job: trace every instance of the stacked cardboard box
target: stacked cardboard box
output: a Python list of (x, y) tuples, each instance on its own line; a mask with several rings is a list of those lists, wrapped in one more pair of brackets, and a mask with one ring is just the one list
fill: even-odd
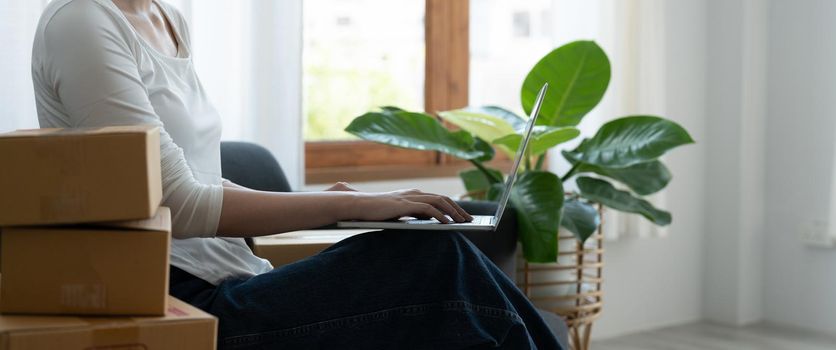
[[(4, 170), (0, 174), (0, 292), (0, 350), (54, 348), (85, 349), (95, 347), (127, 344), (139, 348), (179, 348), (214, 349), (216, 320), (167, 296), (171, 216), (169, 209), (159, 206), (162, 196), (160, 176), (159, 130), (153, 127), (133, 126), (90, 129), (46, 129), (19, 131), (0, 135), (0, 159)], [(117, 318), (48, 317), (44, 315), (75, 315), (122, 316)], [(185, 340), (175, 334), (190, 334), (195, 336)], [(186, 308), (187, 320), (180, 317)], [(44, 316), (6, 316), (10, 314)], [(197, 324), (192, 329), (184, 324)]]
[(0, 253), (0, 313), (95, 315), (161, 315), (165, 313), (168, 288), (168, 261), (170, 229), (170, 216), (168, 208), (161, 207), (154, 218), (133, 222), (117, 222), (105, 225), (43, 226), (8, 227), (2, 229), (2, 247)]
[(94, 317), (1, 315), (0, 320), (0, 350), (78, 349), (171, 350), (194, 349), (214, 349), (216, 336), (216, 320), (211, 316), (179, 300), (169, 297), (168, 308), (164, 316), (156, 317), (132, 317), (110, 318)]
[(59, 224), (141, 219), (152, 217), (160, 203), (162, 195), (160, 174), (159, 129), (150, 127), (132, 126), (128, 127), (107, 127), (95, 129), (47, 129), (25, 130), (0, 135), (0, 155), (3, 170), (0, 176), (0, 226)]

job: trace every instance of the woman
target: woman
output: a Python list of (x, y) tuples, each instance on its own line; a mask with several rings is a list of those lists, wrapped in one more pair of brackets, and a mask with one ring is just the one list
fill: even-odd
[(327, 191), (311, 193), (275, 193), (249, 190), (220, 177), (219, 142), (221, 127), (218, 114), (208, 101), (192, 65), (189, 32), (181, 15), (170, 6), (151, 0), (53, 0), (42, 15), (33, 47), (33, 78), (41, 127), (90, 127), (110, 125), (150, 124), (160, 127), (164, 204), (173, 211), (173, 240), (171, 250), (171, 294), (218, 316), (220, 348), (420, 348), (457, 349), (466, 348), (551, 349), (559, 347), (542, 320), (513, 284), (460, 234), (399, 231), (382, 231), (349, 238), (315, 257), (278, 269), (252, 254), (242, 238), (318, 227), (347, 219), (380, 220), (406, 215), (434, 217), (446, 223), (446, 214), (459, 223), (472, 218), (450, 198), (414, 190), (379, 193), (360, 193), (341, 183)]

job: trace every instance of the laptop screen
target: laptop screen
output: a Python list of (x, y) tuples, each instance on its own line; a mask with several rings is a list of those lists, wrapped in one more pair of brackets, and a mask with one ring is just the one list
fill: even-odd
[(539, 92), (533, 108), (532, 109), (524, 133), (524, 137), (519, 147), (512, 167), (510, 171), (504, 187), (502, 196), (500, 198), (495, 216), (496, 218), (496, 224), (498, 224), (504, 212), (510, 197), (512, 188), (522, 160), (525, 155), (528, 144), (540, 109), (541, 104), (548, 89), (548, 83), (545, 83)]

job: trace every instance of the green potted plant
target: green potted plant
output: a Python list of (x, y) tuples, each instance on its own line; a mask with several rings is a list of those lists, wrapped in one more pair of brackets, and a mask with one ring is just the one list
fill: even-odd
[[(600, 219), (595, 203), (620, 211), (638, 214), (658, 225), (668, 225), (671, 221), (671, 214), (655, 207), (642, 197), (661, 191), (671, 181), (671, 174), (659, 158), (673, 148), (694, 142), (686, 130), (674, 122), (657, 116), (639, 115), (621, 117), (607, 122), (593, 135), (584, 139), (574, 148), (561, 150), (563, 156), (571, 165), (571, 169), (561, 175), (544, 170), (546, 151), (579, 137), (581, 133), (576, 127), (603, 97), (610, 80), (610, 62), (604, 51), (594, 41), (576, 41), (557, 48), (542, 58), (531, 70), (522, 84), (521, 99), (523, 110), (529, 114), (540, 87), (547, 81), (551, 86), (544, 102), (520, 173), (511, 196), (511, 202), (519, 217), (519, 238), (525, 259), (530, 262), (545, 263), (557, 261), (559, 227), (569, 230), (583, 243), (598, 227)], [(503, 173), (486, 165), (499, 151), (513, 156), (522, 139), (521, 133), (526, 119), (502, 107), (485, 106), (439, 112), (437, 116), (460, 129), (451, 131), (430, 114), (406, 111), (396, 107), (384, 107), (358, 117), (344, 130), (363, 139), (404, 148), (442, 152), (468, 161), (474, 165), (474, 169), (463, 171), (460, 176), (468, 193), (478, 199), (496, 200), (503, 180)], [(564, 184), (574, 180), (576, 189), (566, 192)]]

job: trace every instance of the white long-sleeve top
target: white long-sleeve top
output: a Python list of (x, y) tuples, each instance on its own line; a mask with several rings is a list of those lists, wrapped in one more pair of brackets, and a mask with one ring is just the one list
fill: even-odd
[(177, 57), (166, 56), (154, 49), (139, 35), (117, 7), (109, 0), (53, 0), (44, 11), (37, 29), (33, 49), (32, 70), (39, 122), (42, 127), (93, 127), (115, 125), (151, 124), (160, 127), (163, 204), (171, 208), (173, 216), (171, 264), (215, 285), (228, 278), (249, 277), (272, 269), (268, 261), (255, 257), (241, 238), (215, 238), (222, 206), (223, 194), (220, 161), (220, 143), (221, 125), (218, 113), (208, 100), (192, 64), (189, 31), (179, 11), (163, 3), (158, 4), (174, 29), (179, 49)]

